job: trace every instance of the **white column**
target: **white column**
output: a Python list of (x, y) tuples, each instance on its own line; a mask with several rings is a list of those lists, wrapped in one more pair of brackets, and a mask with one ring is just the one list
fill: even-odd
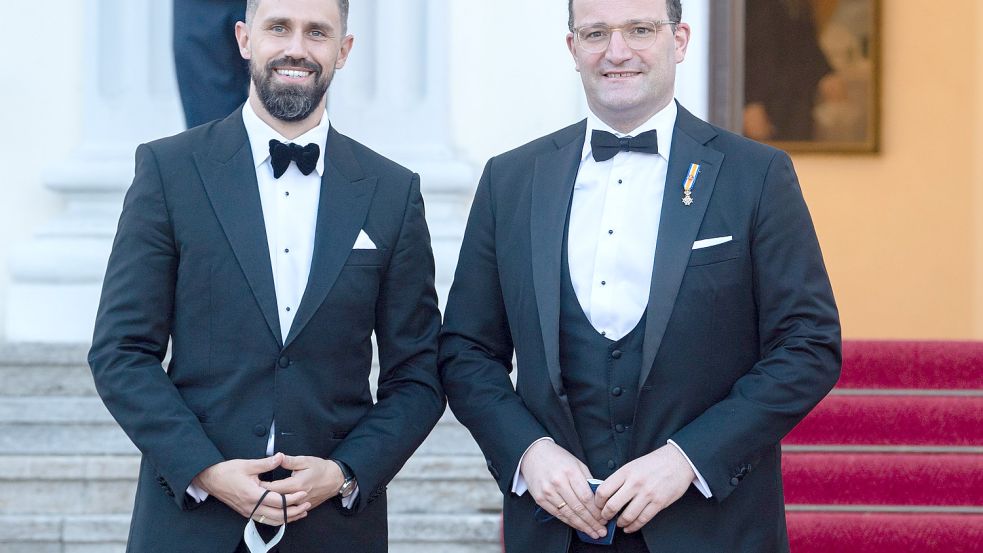
[(6, 320), (7, 340), (25, 342), (86, 342), (90, 339), (104, 271), (120, 210), (122, 197), (133, 176), (133, 153), (138, 143), (181, 131), (183, 125), (175, 81), (171, 51), (171, 2), (142, 0), (85, 0), (84, 43), (78, 46), (86, 51), (82, 100), (82, 142), (74, 154), (44, 173), (44, 184), (63, 198), (65, 210), (40, 228), (30, 241), (13, 249), (10, 260), (11, 279)]
[(442, 306), (452, 280), (469, 205), (477, 179), (474, 167), (462, 160), (451, 141), (448, 20), (449, 0), (361, 0), (352, 3), (348, 31), (355, 36), (355, 44), (347, 66), (337, 74), (329, 92), (329, 112), (332, 123), (337, 129), (420, 174), (437, 266), (436, 282)]

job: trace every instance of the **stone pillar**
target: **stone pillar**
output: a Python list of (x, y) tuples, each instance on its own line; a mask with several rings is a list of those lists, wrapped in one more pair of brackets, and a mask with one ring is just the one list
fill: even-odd
[(337, 129), (420, 174), (437, 267), (436, 281), (442, 307), (452, 280), (470, 202), (477, 179), (474, 167), (462, 161), (455, 152), (450, 134), (448, 13), (451, 0), (360, 0), (351, 7), (348, 31), (356, 37), (353, 51), (347, 66), (337, 74), (329, 92), (329, 112), (332, 123)]
[(39, 229), (30, 241), (14, 249), (10, 261), (11, 277), (6, 325), (10, 342), (89, 342), (103, 277), (124, 193), (132, 179), (134, 148), (141, 142), (178, 132), (183, 127), (173, 68), (171, 49), (171, 3), (147, 0), (84, 0), (84, 43), (78, 46), (86, 51), (82, 100), (82, 142), (72, 156), (52, 166), (43, 176), (45, 186), (62, 196), (65, 210)]

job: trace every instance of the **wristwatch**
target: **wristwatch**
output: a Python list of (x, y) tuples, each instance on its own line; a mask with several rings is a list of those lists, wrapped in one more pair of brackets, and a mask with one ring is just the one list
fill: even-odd
[(353, 493), (357, 486), (357, 481), (351, 469), (344, 463), (336, 459), (329, 459), (338, 465), (342, 473), (344, 480), (338, 492), (339, 495), (343, 498), (348, 498)]

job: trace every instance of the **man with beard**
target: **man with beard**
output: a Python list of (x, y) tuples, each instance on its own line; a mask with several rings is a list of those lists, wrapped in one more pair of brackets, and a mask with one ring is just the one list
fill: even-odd
[[(445, 407), (435, 368), (439, 316), (433, 282), (434, 269), (418, 176), (340, 134), (328, 123), (324, 97), (335, 70), (343, 68), (354, 41), (346, 32), (348, 0), (249, 0), (245, 19), (235, 29), (242, 56), (249, 61), (252, 82), (247, 102), (229, 117), (137, 148), (135, 178), (127, 194), (108, 267), (89, 360), (98, 391), (109, 410), (143, 454), (128, 546), (131, 552), (229, 553), (267, 551), (266, 541), (279, 541), (278, 552), (294, 553), (330, 550), (387, 551), (386, 485), (429, 432)], [(369, 387), (373, 330), (377, 336), (380, 370), (375, 404)], [(170, 341), (168, 371), (160, 369)]]

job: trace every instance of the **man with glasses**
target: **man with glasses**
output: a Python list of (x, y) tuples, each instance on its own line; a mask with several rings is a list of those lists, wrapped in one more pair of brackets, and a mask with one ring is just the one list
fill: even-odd
[[(613, 550), (591, 541), (613, 541), (615, 552), (787, 551), (778, 441), (833, 387), (840, 369), (840, 333), (838, 316), (816, 235), (788, 155), (729, 133), (694, 117), (674, 100), (675, 66), (684, 59), (691, 30), (681, 19), (680, 0), (571, 0), (567, 44), (581, 76), (590, 112), (586, 120), (489, 160), (477, 190), (442, 328), (439, 361), (442, 381), (453, 411), (474, 435), (504, 495), (505, 542), (508, 553), (557, 553)], [(518, 368), (514, 387), (509, 377), (514, 353)]]

